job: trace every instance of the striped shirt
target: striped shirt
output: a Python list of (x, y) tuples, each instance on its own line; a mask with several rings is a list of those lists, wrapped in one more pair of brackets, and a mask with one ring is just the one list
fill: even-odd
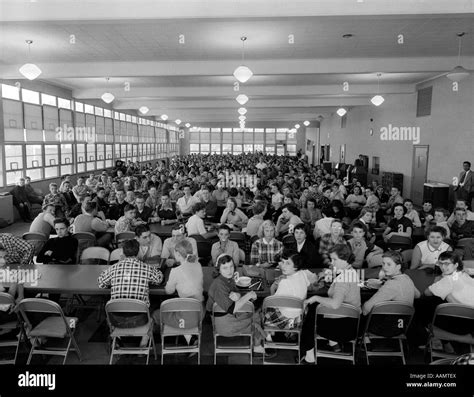
[(251, 265), (254, 265), (258, 263), (274, 263), (277, 259), (277, 255), (281, 254), (283, 248), (283, 244), (279, 241), (274, 238), (269, 242), (268, 242), (263, 238), (254, 242), (251, 248), (251, 258), (250, 256)]

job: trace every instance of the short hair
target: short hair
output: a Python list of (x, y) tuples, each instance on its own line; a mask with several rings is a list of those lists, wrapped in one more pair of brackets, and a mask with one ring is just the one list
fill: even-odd
[(413, 205), (413, 200), (412, 200), (408, 198), (404, 200), (403, 204), (408, 203), (412, 203)]
[(52, 182), (52, 183), (49, 184), (50, 189), (52, 187), (58, 187), (57, 183)]
[(105, 188), (104, 187), (100, 187), (97, 189), (97, 193), (101, 192), (99, 191), (104, 191), (105, 193)]
[(127, 240), (123, 242), (123, 252), (126, 257), (133, 257), (138, 255), (139, 251), (139, 242), (134, 239), (130, 239), (132, 240)]
[(86, 213), (90, 214), (97, 210), (98, 208), (97, 202), (93, 201), (90, 201), (86, 203), (84, 210)]
[(223, 230), (227, 230), (230, 234), (231, 230), (230, 227), (224, 223), (225, 224), (220, 224), (218, 227), (218, 231)]
[(300, 223), (296, 225), (295, 225), (293, 230), (295, 231), (297, 230), (301, 230), (305, 232), (305, 234), (308, 234), (306, 229), (306, 225), (304, 223)]
[(365, 226), (362, 222), (358, 222), (358, 221), (354, 223), (351, 228), (351, 232), (356, 228), (362, 229), (364, 232), (365, 234), (368, 231), (366, 225)]
[(136, 193), (135, 195), (135, 199), (144, 199), (144, 197), (142, 193)]
[(464, 161), (463, 164), (468, 164), (469, 167), (471, 167), (471, 163), (468, 161)]
[(185, 260), (192, 263), (197, 262), (198, 258), (197, 255), (193, 254), (193, 247), (191, 243), (187, 240), (183, 240), (176, 244), (174, 248), (175, 252), (178, 252), (181, 256), (185, 258)]
[(399, 192), (400, 190), (401, 189), (397, 186), (392, 186), (391, 189), (395, 189), (394, 188), (398, 190)]
[(120, 188), (122, 187), (116, 189), (116, 193), (121, 192), (125, 193), (125, 192), (124, 188)]
[(365, 207), (364, 209), (363, 207), (360, 213), (358, 218), (360, 219), (363, 216), (367, 213), (371, 213), (373, 217), (374, 215), (374, 210), (370, 208)]
[(175, 230), (184, 231), (182, 232), (186, 233), (186, 227), (184, 223), (176, 223), (172, 228), (171, 230), (173, 231)]
[(383, 253), (381, 258), (390, 258), (396, 265), (400, 265), (402, 274), (406, 269), (407, 265), (400, 251), (389, 250)]
[(440, 212), (442, 213), (444, 217), (448, 218), (450, 214), (448, 210), (444, 208), (439, 207), (434, 210), (435, 214), (436, 212)]
[(294, 253), (288, 257), (288, 260), (291, 260), (293, 263), (294, 267), (296, 270), (300, 270), (304, 268), (305, 264), (305, 262), (303, 258), (300, 254), (296, 253)]
[(230, 263), (234, 264), (232, 256), (231, 256), (227, 254), (223, 254), (217, 258), (216, 265), (216, 269), (220, 271), (220, 267), (225, 264)]
[(133, 211), (131, 210), (136, 210), (136, 207), (135, 206), (131, 204), (127, 204), (126, 206), (125, 204), (124, 211), (124, 212)]
[(139, 237), (144, 233), (150, 231), (150, 229), (148, 225), (144, 224), (141, 224), (137, 226), (135, 230), (135, 234), (138, 238)]
[(55, 208), (55, 205), (51, 203), (47, 203), (49, 204), (46, 204), (42, 206), (42, 210), (45, 211), (48, 207), (52, 207)]
[(312, 197), (311, 197), (306, 200), (306, 206), (305, 204), (306, 209), (307, 207), (308, 202), (310, 202), (314, 203), (315, 208), (317, 204), (315, 199)]
[(456, 207), (454, 211), (454, 213), (459, 212), (467, 213), (466, 209), (464, 208)]
[(463, 265), (462, 258), (461, 254), (457, 251), (445, 251), (439, 255), (438, 260), (448, 260), (452, 262), (453, 264), (457, 264), (458, 265), (457, 270), (463, 270)]
[(440, 233), (444, 240), (445, 236), (446, 238), (447, 233), (446, 229), (444, 227), (438, 226), (433, 226), (429, 228), (427, 232), (427, 236), (428, 236), (432, 233)]
[(428, 199), (424, 199), (422, 204), (428, 203), (429, 204), (433, 205), (433, 204), (432, 200)]
[(289, 211), (295, 215), (298, 216), (300, 215), (300, 211), (299, 210), (296, 206), (296, 205), (292, 203), (289, 203), (282, 206), (282, 210), (286, 208)]
[(258, 201), (258, 202), (254, 204), (252, 208), (252, 212), (254, 215), (258, 215), (264, 212), (266, 208), (266, 203), (262, 201)]
[(347, 261), (349, 264), (353, 262), (355, 258), (350, 247), (348, 245), (344, 244), (336, 244), (334, 247), (329, 250), (329, 254), (334, 253), (338, 256), (339, 259)]
[(396, 207), (400, 207), (404, 210), (403, 211), (405, 215), (407, 213), (407, 209), (406, 208), (403, 204), (399, 203), (395, 203), (393, 206), (393, 211), (394, 211)]
[(64, 217), (60, 217), (62, 218), (55, 218), (53, 223), (54, 225), (63, 223), (66, 227), (68, 227), (70, 226), (70, 223), (68, 219)]
[(201, 202), (197, 202), (192, 208), (193, 214), (195, 214), (200, 211), (206, 208), (206, 204), (205, 204)]
[(328, 190), (332, 190), (331, 186), (330, 185), (326, 185), (328, 186), (323, 187), (322, 191), (323, 193), (327, 191)]
[(237, 207), (237, 202), (235, 198), (233, 197), (229, 197), (227, 200), (232, 202), (235, 206), (235, 209), (237, 209), (238, 205)]

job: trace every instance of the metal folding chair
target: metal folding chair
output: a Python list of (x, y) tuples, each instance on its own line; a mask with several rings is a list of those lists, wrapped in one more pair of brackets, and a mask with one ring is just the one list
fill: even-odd
[(22, 238), (27, 241), (34, 246), (34, 256), (37, 256), (40, 252), (43, 247), (48, 240), (48, 237), (42, 233), (36, 232), (27, 232), (22, 235)]
[[(115, 299), (110, 301), (105, 305), (105, 310), (112, 340), (112, 346), (109, 365), (113, 364), (114, 355), (141, 355), (146, 354), (146, 363), (148, 366), (150, 350), (152, 347), (154, 354), (155, 360), (157, 360), (156, 346), (153, 335), (153, 330), (154, 322), (150, 315), (149, 310), (145, 302), (135, 299)], [(130, 328), (119, 327), (114, 319), (114, 315), (124, 315), (122, 314), (133, 315), (141, 315), (146, 316), (146, 324), (141, 326)], [(146, 346), (140, 347), (120, 347), (118, 344), (118, 339), (127, 337), (149, 337)]]
[[(2, 335), (0, 338), (0, 348), (15, 348), (15, 353), (13, 359), (6, 359), (0, 360), (0, 364), (15, 364), (17, 357), (22, 333), (22, 329), (17, 315), (15, 315), (15, 320), (6, 323), (0, 324), (0, 331)], [(16, 304), (14, 298), (10, 294), (1, 292), (0, 295), (0, 306), (8, 306), (12, 307)], [(11, 336), (12, 333), (16, 333), (14, 337)], [(4, 334), (9, 336), (4, 336)]]
[(94, 234), (89, 232), (79, 232), (74, 234), (71, 236), (77, 240), (78, 240), (78, 247), (77, 254), (76, 263), (79, 263), (82, 253), (86, 248), (95, 246), (96, 244), (96, 238)]
[(133, 240), (135, 237), (135, 233), (130, 231), (124, 231), (126, 232), (122, 232), (115, 235), (115, 241), (117, 245), (117, 246), (121, 247), (121, 243), (128, 240)]
[(214, 340), (214, 365), (216, 365), (217, 357), (218, 354), (249, 354), (250, 360), (250, 364), (252, 364), (253, 354), (253, 330), (254, 326), (253, 324), (254, 306), (251, 302), (247, 302), (241, 309), (235, 313), (248, 313), (251, 317), (252, 320), (250, 328), (250, 333), (243, 333), (230, 337), (220, 335), (218, 327), (215, 321), (215, 313), (225, 313), (225, 311), (218, 306), (217, 303), (213, 303), (212, 320)]
[(413, 247), (411, 238), (403, 236), (394, 235), (388, 240), (387, 245), (387, 247), (392, 250), (397, 250), (402, 251), (410, 249)]
[[(49, 355), (56, 355), (63, 356), (63, 366), (65, 363), (70, 350), (75, 351), (81, 362), (81, 354), (74, 335), (78, 320), (76, 317), (66, 317), (61, 308), (57, 303), (50, 300), (37, 298), (28, 298), (21, 301), (19, 307), (21, 315), (25, 324), (26, 334), (30, 338), (32, 345), (26, 365), (29, 365), (34, 354)], [(47, 347), (40, 344), (41, 338), (66, 339), (66, 347)], [(32, 317), (38, 314), (46, 315), (46, 317), (35, 326), (31, 321)]]
[(238, 243), (239, 247), (240, 248), (244, 250), (246, 249), (246, 236), (244, 232), (231, 231), (230, 233), (229, 240), (233, 241)]
[(122, 248), (118, 248), (114, 250), (110, 253), (109, 262), (110, 266), (111, 265), (121, 260), (123, 254), (123, 250)]
[[(190, 298), (173, 298), (162, 302), (160, 308), (160, 324), (162, 351), (161, 356), (161, 364), (163, 364), (165, 355), (185, 353), (197, 353), (198, 364), (200, 364), (200, 350), (202, 329), (203, 311), (202, 303), (196, 299)], [(174, 345), (165, 345), (165, 337), (178, 337), (186, 335), (197, 336), (197, 345), (178, 346)], [(166, 324), (165, 317), (174, 315), (179, 319), (181, 316), (181, 320), (178, 319), (179, 329)], [(182, 317), (185, 313), (195, 313), (197, 324), (186, 324), (186, 320)]]
[(96, 265), (104, 264), (109, 264), (110, 251), (105, 248), (101, 247), (88, 247), (82, 252), (81, 257), (80, 264), (98, 264)]

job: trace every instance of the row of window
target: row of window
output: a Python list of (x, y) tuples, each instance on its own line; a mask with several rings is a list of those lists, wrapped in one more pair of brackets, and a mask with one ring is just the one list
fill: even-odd
[[(292, 132), (286, 128), (282, 129), (269, 128), (265, 129), (239, 129), (223, 128), (222, 132), (216, 131), (206, 132), (208, 131), (192, 132), (190, 134), (190, 143), (197, 144), (237, 144), (241, 145), (250, 142), (257, 144), (269, 145), (279, 143), (296, 144), (296, 133)], [(232, 132), (223, 130), (233, 130)]]
[(288, 145), (280, 144), (274, 145), (252, 144), (246, 144), (242, 145), (238, 144), (190, 144), (190, 153), (195, 154), (199, 153), (204, 154), (231, 154), (238, 155), (244, 153), (263, 152), (267, 154), (286, 155), (296, 155), (296, 144), (286, 144)]

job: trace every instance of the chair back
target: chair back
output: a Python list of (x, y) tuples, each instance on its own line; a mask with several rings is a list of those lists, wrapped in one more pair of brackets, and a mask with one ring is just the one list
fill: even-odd
[(68, 331), (72, 328), (68, 322), (67, 322), (63, 312), (59, 304), (53, 301), (47, 299), (39, 298), (25, 298), (20, 302), (19, 306), (19, 310), (26, 326), (26, 330), (31, 330), (34, 328), (28, 313), (33, 313), (37, 314), (40, 313), (57, 316), (62, 318), (65, 324)]
[(123, 249), (121, 248), (117, 248), (110, 253), (109, 262), (111, 265), (119, 261), (121, 258), (123, 254)]
[(188, 237), (190, 237), (196, 240), (196, 243), (198, 252), (198, 256), (201, 258), (207, 258), (211, 257), (212, 245), (211, 243), (201, 236), (199, 235), (192, 235)]
[(246, 260), (246, 256), (244, 250), (240, 248), (239, 249), (239, 256), (240, 262), (245, 264)]
[[(184, 317), (189, 318), (193, 324), (197, 318), (198, 327), (200, 330), (203, 318), (202, 304), (199, 300), (192, 298), (174, 298), (163, 301), (160, 306), (160, 321), (161, 329), (163, 329), (165, 322), (165, 318), (170, 315), (175, 314), (179, 317), (182, 315), (184, 319)], [(182, 328), (184, 333), (187, 327), (184, 320)], [(193, 315), (189, 316), (190, 313), (194, 313)]]
[(48, 239), (48, 237), (42, 233), (36, 232), (27, 232), (22, 235), (22, 238), (27, 241), (34, 246), (34, 256), (38, 255)]
[(74, 234), (71, 236), (77, 240), (78, 240), (78, 245), (77, 258), (78, 262), (81, 257), (82, 251), (89, 247), (91, 247), (95, 246), (96, 242), (96, 238), (94, 234), (89, 232), (79, 232)]
[(135, 238), (135, 233), (130, 231), (124, 231), (126, 232), (122, 232), (115, 235), (115, 240), (117, 244), (119, 244), (123, 242), (123, 241), (132, 240)]
[(10, 293), (0, 292), (0, 305), (15, 305), (15, 300), (12, 295), (8, 294)]
[(413, 251), (413, 249), (406, 249), (401, 252), (402, 258), (403, 256), (404, 261), (406, 264), (410, 264), (412, 259)]
[(474, 246), (474, 238), (462, 238), (458, 240), (456, 244), (456, 247), (470, 247)]
[(101, 247), (88, 247), (82, 252), (81, 257), (80, 264), (96, 264), (98, 265), (103, 264), (109, 264), (110, 251), (105, 248)]
[(375, 305), (370, 312), (368, 320), (366, 324), (366, 332), (388, 338), (405, 335), (414, 315), (415, 309), (408, 303), (400, 301), (387, 301), (385, 302), (381, 302)]
[(387, 244), (389, 249), (395, 250), (399, 250), (403, 251), (404, 250), (411, 249), (412, 247), (412, 242), (411, 238), (403, 236), (393, 235), (391, 235), (393, 236), (389, 239)]
[(455, 303), (444, 303), (446, 304), (441, 304), (437, 306), (434, 315), (432, 324), (435, 325), (436, 319), (439, 316), (453, 317), (474, 320), (474, 307), (469, 306)]
[[(212, 321), (214, 334), (215, 336), (219, 336), (220, 334), (219, 325), (214, 321), (214, 317), (215, 313), (227, 313), (216, 303), (213, 304), (212, 313)], [(250, 328), (248, 329), (252, 330), (253, 324), (253, 315), (255, 310), (254, 307), (253, 303), (249, 302), (246, 302), (241, 308), (233, 312), (235, 313), (244, 313), (249, 314), (249, 318), (251, 316), (252, 320), (252, 324)], [(234, 336), (250, 335), (247, 333), (241, 333), (239, 334), (235, 334)]]
[(145, 302), (137, 299), (127, 299), (117, 299), (109, 300), (105, 306), (105, 310), (108, 324), (111, 329), (115, 328), (116, 326), (115, 322), (111, 314), (146, 314), (149, 323), (150, 319), (150, 316), (148, 307)]
[(229, 240), (233, 241), (238, 243), (239, 248), (244, 249), (246, 248), (246, 236), (244, 232), (231, 231), (229, 238)]
[(265, 298), (263, 302), (262, 309), (264, 312), (268, 308), (281, 308), (279, 307), (299, 309), (303, 310), (303, 300), (294, 297), (284, 296), (278, 296), (272, 295), (274, 296), (269, 296)]

